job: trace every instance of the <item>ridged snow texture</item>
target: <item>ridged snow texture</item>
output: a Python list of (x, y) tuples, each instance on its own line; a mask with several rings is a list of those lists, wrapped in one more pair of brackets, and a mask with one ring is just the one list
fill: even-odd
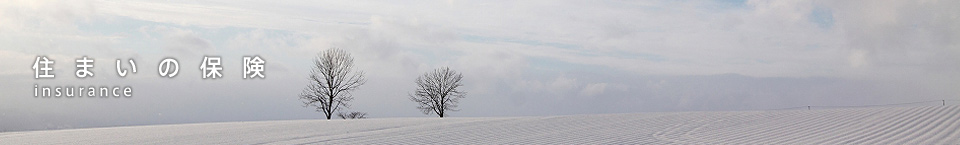
[(310, 120), (214, 123), (144, 126), (0, 133), (0, 144), (960, 144), (960, 106), (929, 106), (924, 107), (888, 107), (812, 110), (721, 112), (694, 112), (582, 115), (537, 117), (461, 118), (395, 118), (352, 120)]

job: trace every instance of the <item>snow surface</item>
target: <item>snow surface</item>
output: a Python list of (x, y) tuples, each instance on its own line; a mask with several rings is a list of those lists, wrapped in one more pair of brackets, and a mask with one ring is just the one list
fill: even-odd
[(456, 118), (393, 118), (350, 120), (306, 120), (210, 123), (121, 127), (0, 133), (0, 144), (960, 144), (960, 106), (928, 106), (924, 107), (892, 107), (808, 110), (720, 112), (689, 112), (583, 115), (534, 117)]

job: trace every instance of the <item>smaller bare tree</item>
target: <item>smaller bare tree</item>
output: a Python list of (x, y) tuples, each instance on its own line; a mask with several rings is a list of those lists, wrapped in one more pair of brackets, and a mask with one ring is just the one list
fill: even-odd
[(341, 112), (337, 114), (337, 116), (343, 119), (362, 119), (366, 118), (366, 113), (364, 112), (353, 112), (347, 113)]
[(418, 87), (414, 94), (410, 94), (409, 96), (412, 101), (419, 103), (419, 109), (425, 114), (436, 113), (441, 119), (446, 115), (445, 111), (460, 111), (454, 108), (458, 106), (457, 104), (461, 98), (465, 98), (466, 92), (457, 88), (463, 86), (461, 82), (463, 75), (447, 67), (443, 67), (435, 70), (434, 72), (428, 72), (417, 78), (416, 83)]

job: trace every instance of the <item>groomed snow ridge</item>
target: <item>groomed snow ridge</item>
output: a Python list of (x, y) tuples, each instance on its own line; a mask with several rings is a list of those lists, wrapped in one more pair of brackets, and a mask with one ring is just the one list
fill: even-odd
[(581, 115), (533, 117), (433, 118), (390, 118), (351, 120), (305, 120), (209, 123), (141, 126), (17, 132), (0, 133), (0, 144), (960, 144), (960, 106), (924, 106), (920, 107), (886, 107), (804, 110), (717, 112), (687, 112)]

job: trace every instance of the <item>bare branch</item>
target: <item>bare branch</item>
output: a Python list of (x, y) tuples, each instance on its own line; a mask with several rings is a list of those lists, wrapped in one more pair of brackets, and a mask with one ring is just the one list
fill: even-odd
[(437, 69), (433, 73), (428, 72), (417, 78), (416, 82), (417, 86), (417, 90), (412, 94), (408, 94), (410, 100), (418, 103), (419, 107), (416, 108), (420, 109), (424, 114), (436, 113), (441, 118), (445, 116), (446, 111), (460, 111), (455, 109), (460, 98), (465, 98), (466, 92), (457, 89), (462, 86), (463, 86), (461, 82), (462, 78), (461, 74), (444, 66), (443, 68)]
[(337, 116), (343, 119), (362, 119), (366, 118), (366, 115), (368, 115), (364, 112), (355, 112), (345, 113), (341, 112), (337, 114)]
[(346, 52), (337, 48), (332, 48), (318, 54), (314, 61), (314, 65), (309, 78), (311, 82), (303, 91), (300, 95), (300, 100), (305, 104), (304, 107), (315, 106), (318, 112), (323, 112), (328, 120), (333, 114), (343, 107), (348, 108), (351, 104), (347, 103), (353, 99), (351, 92), (357, 89), (366, 82), (363, 71), (353, 72), (353, 58)]

